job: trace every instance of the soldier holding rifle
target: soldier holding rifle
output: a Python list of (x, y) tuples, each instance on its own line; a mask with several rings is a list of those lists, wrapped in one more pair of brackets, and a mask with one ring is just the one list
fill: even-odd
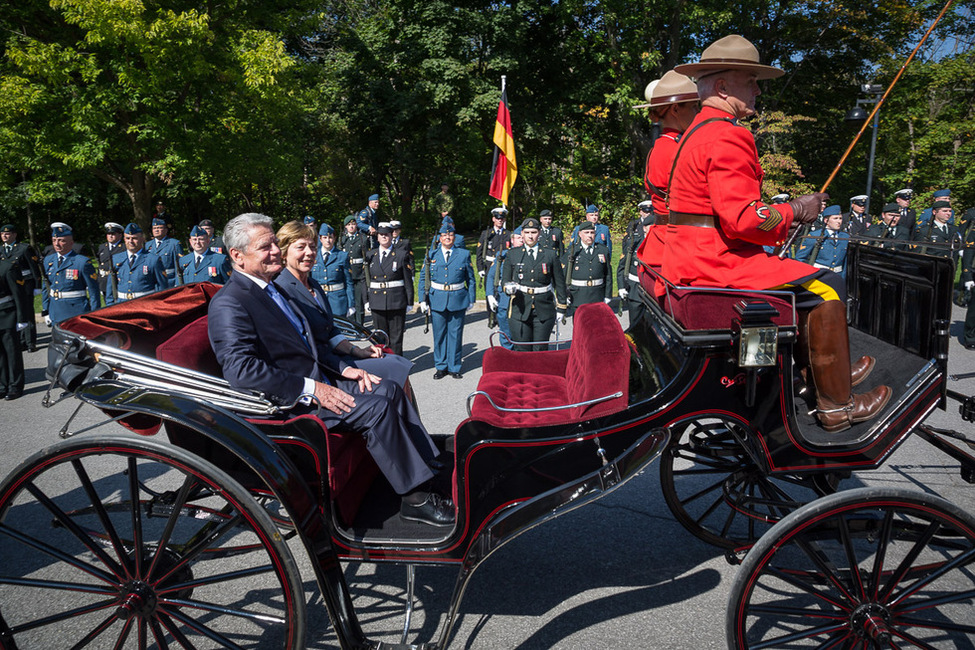
[(517, 345), (515, 350), (545, 350), (557, 317), (564, 316), (566, 307), (565, 284), (561, 265), (553, 250), (539, 247), (538, 242), (540, 223), (536, 218), (526, 218), (522, 224), (523, 248), (509, 249), (502, 273), (502, 288), (510, 297), (508, 319), (513, 341), (524, 343), (538, 342), (538, 345)]

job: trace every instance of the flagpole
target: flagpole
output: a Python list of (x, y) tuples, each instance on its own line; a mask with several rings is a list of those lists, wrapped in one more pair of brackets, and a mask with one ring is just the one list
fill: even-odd
[[(504, 97), (504, 95), (506, 87), (506, 75), (501, 75), (501, 96)], [(504, 208), (507, 210), (507, 203), (503, 203)]]

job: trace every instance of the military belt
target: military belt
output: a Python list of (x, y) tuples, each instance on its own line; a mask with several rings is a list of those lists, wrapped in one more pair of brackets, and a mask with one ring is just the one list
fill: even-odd
[(841, 265), (831, 267), (829, 266), (817, 263), (812, 264), (815, 268), (826, 269), (839, 273), (843, 271), (843, 266)]
[(714, 215), (684, 213), (671, 211), (669, 222), (670, 225), (687, 226), (706, 228), (716, 228), (715, 219)]
[(485, 261), (492, 262), (494, 262), (496, 258), (495, 256), (485, 256)]
[(384, 289), (391, 288), (404, 287), (406, 283), (402, 280), (393, 280), (395, 281), (383, 282), (370, 282), (369, 289)]
[(171, 275), (175, 273), (175, 269), (164, 269), (163, 271), (164, 275), (168, 275), (167, 276)]
[(54, 298), (55, 300), (62, 299), (85, 297), (87, 296), (87, 290), (65, 291), (60, 291), (52, 289), (49, 292), (50, 297)]
[(593, 279), (583, 280), (571, 279), (571, 286), (584, 287), (601, 286), (605, 283), (603, 278), (598, 279)]
[(638, 284), (640, 283), (640, 279), (638, 275), (631, 273), (627, 274), (627, 279), (633, 282)]
[(350, 260), (350, 264), (363, 264), (365, 260), (363, 259), (365, 258), (351, 258)]
[(337, 283), (335, 284), (331, 284), (323, 285), (323, 290), (326, 292), (334, 292), (344, 290), (347, 286), (343, 283)]
[(446, 292), (455, 291), (464, 288), (465, 284), (443, 284), (435, 282), (430, 283), (431, 288), (441, 291), (448, 291)]
[(126, 300), (130, 300), (148, 295), (153, 292), (146, 291), (144, 292), (135, 292), (121, 293), (120, 296)]
[(515, 288), (519, 291), (523, 292), (530, 295), (534, 295), (543, 294), (551, 291), (553, 287), (549, 284), (541, 287), (530, 287), (523, 285), (517, 284)]

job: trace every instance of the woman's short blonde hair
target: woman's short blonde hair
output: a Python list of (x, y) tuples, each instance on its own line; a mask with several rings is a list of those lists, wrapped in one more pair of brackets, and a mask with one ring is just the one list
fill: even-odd
[(278, 240), (278, 245), (281, 250), (282, 260), (286, 261), (288, 248), (295, 242), (301, 239), (305, 239), (310, 240), (314, 245), (315, 241), (315, 232), (313, 228), (298, 221), (290, 221), (283, 226), (277, 231), (276, 236)]

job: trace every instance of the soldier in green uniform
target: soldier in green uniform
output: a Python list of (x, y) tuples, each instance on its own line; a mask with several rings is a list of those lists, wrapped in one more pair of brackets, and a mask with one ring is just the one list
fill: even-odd
[(539, 243), (541, 247), (553, 249), (560, 258), (564, 253), (564, 237), (561, 229), (552, 225), (553, 217), (551, 210), (545, 209), (539, 213), (540, 226)]
[(605, 245), (595, 242), (596, 228), (592, 222), (586, 220), (578, 227), (579, 245), (572, 245), (561, 262), (566, 273), (566, 282), (568, 314), (572, 315), (578, 306), (602, 301), (608, 304), (612, 296), (612, 263), (609, 250)]
[[(515, 342), (547, 342), (555, 325), (556, 317), (564, 315), (566, 307), (564, 272), (558, 258), (553, 250), (539, 247), (538, 242), (540, 223), (536, 218), (526, 218), (522, 224), (523, 247), (508, 251), (502, 273), (502, 288), (511, 298), (508, 317), (512, 338)], [(538, 343), (538, 345), (516, 345), (515, 350), (547, 350), (547, 343)]]
[(441, 219), (454, 211), (454, 199), (449, 193), (449, 186), (447, 182), (443, 182), (441, 185), (441, 192), (435, 197), (433, 201), (435, 209)]
[(962, 238), (957, 228), (952, 222), (952, 211), (949, 201), (936, 201), (931, 207), (931, 215), (926, 223), (919, 223), (915, 229), (913, 236), (914, 241), (942, 244), (942, 246), (920, 246), (919, 248), (922, 253), (944, 257), (951, 257), (956, 249), (960, 253)]
[(19, 275), (18, 279), (28, 308), (32, 315), (27, 321), (27, 326), (20, 331), (22, 347), (29, 352), (35, 352), (37, 336), (35, 319), (33, 313), (34, 296), (40, 294), (41, 278), (40, 260), (36, 251), (29, 243), (17, 240), (18, 232), (14, 224), (5, 224), (0, 230), (0, 240), (2, 244), (0, 248), (0, 260), (7, 259), (11, 261), (15, 270)]

